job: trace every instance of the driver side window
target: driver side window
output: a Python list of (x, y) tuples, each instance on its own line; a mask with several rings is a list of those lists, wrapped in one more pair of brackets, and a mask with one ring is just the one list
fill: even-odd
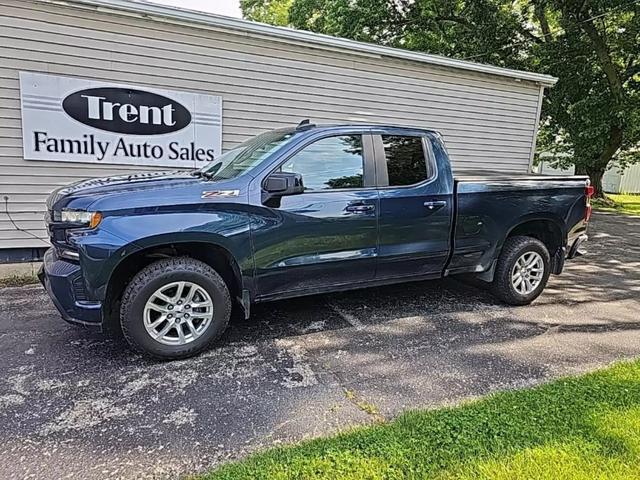
[(302, 175), (305, 191), (312, 191), (351, 188), (363, 188), (364, 165), (362, 135), (343, 135), (323, 138), (305, 147), (286, 161), (280, 168), (281, 172), (298, 173)]

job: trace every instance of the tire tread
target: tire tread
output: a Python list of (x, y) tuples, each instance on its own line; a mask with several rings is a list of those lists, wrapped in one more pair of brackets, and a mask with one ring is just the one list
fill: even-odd
[[(497, 298), (510, 305), (526, 305), (530, 303), (539, 296), (546, 286), (547, 281), (550, 273), (550, 256), (545, 244), (535, 238), (526, 236), (515, 236), (507, 239), (505, 242), (499, 257), (491, 288), (492, 292)], [(527, 247), (532, 247), (542, 253), (545, 270), (541, 288), (533, 295), (529, 297), (523, 297), (514, 292), (511, 285), (511, 270), (513, 266), (514, 257), (519, 257)]]
[[(153, 262), (138, 272), (127, 286), (122, 297), (120, 313), (120, 323), (123, 336), (132, 349), (136, 352), (158, 360), (177, 359), (187, 358), (198, 354), (207, 348), (221, 337), (225, 330), (231, 314), (231, 300), (227, 284), (215, 270), (204, 262), (188, 257), (172, 257)], [(142, 346), (131, 332), (130, 323), (127, 319), (129, 315), (129, 311), (137, 294), (151, 281), (161, 275), (173, 271), (183, 271), (201, 274), (208, 277), (215, 287), (226, 293), (224, 300), (225, 321), (215, 336), (206, 343), (198, 346), (187, 346), (179, 352), (170, 356), (157, 354), (149, 351)]]

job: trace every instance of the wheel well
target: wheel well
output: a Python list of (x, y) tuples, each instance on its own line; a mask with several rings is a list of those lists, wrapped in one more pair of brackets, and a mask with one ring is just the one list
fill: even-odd
[(105, 301), (107, 322), (111, 324), (118, 321), (121, 297), (126, 287), (137, 273), (146, 266), (161, 258), (187, 256), (201, 261), (207, 264), (217, 271), (226, 283), (232, 298), (242, 295), (242, 282), (239, 268), (235, 260), (229, 251), (222, 247), (214, 244), (202, 242), (185, 242), (151, 247), (134, 253), (119, 263), (109, 279)]
[(526, 236), (535, 238), (545, 244), (552, 258), (559, 248), (563, 247), (563, 236), (561, 231), (557, 224), (550, 220), (532, 220), (519, 225), (509, 232), (507, 238), (518, 236)]

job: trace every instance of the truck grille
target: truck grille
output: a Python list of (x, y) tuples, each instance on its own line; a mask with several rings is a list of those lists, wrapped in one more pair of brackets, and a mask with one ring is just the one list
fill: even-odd
[(78, 275), (73, 278), (72, 282), (74, 297), (76, 301), (87, 301), (87, 294), (83, 278), (81, 275)]
[(63, 248), (68, 248), (68, 245), (66, 241), (66, 230), (60, 221), (59, 214), (51, 210), (46, 211), (45, 218), (44, 218), (50, 242), (55, 247)]

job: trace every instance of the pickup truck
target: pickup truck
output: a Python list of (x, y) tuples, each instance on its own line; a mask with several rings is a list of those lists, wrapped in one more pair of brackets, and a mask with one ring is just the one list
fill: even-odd
[(592, 192), (587, 177), (469, 174), (454, 177), (442, 137), (436, 131), (394, 126), (364, 125), (316, 126), (305, 121), (296, 127), (273, 130), (251, 138), (197, 171), (152, 172), (83, 181), (53, 192), (47, 200), (47, 224), (52, 246), (46, 253), (39, 277), (65, 321), (117, 330), (135, 350), (160, 359), (184, 358), (199, 353), (218, 339), (226, 329), (234, 304), (248, 319), (252, 303), (364, 287), (466, 274), (485, 282), (498, 299), (511, 305), (527, 305), (542, 293), (550, 274), (561, 274), (565, 260), (574, 257), (585, 240)]

